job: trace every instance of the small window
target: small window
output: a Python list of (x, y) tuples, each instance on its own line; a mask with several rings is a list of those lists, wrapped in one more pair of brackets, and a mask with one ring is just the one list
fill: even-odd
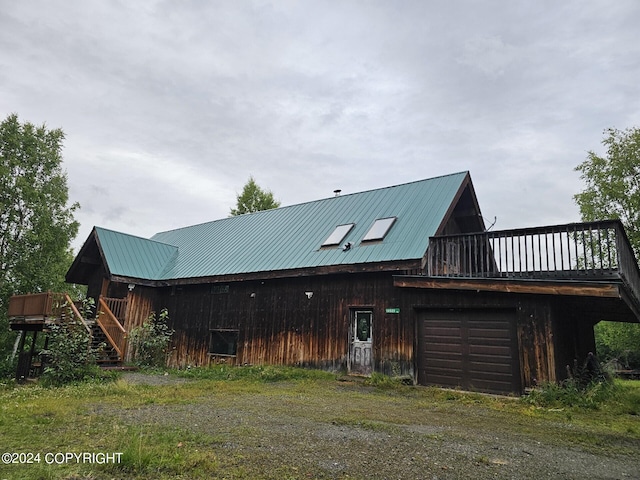
[(227, 356), (236, 356), (237, 352), (238, 332), (237, 330), (212, 330), (210, 333), (210, 344), (209, 353), (211, 354)]
[(394, 223), (397, 217), (389, 217), (387, 218), (377, 219), (367, 233), (363, 238), (362, 241), (369, 241), (382, 240), (388, 232), (391, 227)]
[(339, 245), (353, 227), (354, 225), (353, 223), (349, 224), (338, 225), (327, 239), (322, 243), (322, 247)]
[(356, 311), (355, 328), (355, 337), (357, 341), (370, 342), (372, 337), (371, 332), (372, 316), (373, 316), (372, 312), (368, 311)]

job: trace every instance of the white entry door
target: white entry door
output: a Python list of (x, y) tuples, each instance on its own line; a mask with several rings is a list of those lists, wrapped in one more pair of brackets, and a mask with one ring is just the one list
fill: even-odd
[(373, 313), (370, 311), (355, 311), (351, 323), (351, 336), (352, 340), (350, 356), (350, 373), (364, 375), (370, 375), (373, 368), (372, 341), (372, 330)]

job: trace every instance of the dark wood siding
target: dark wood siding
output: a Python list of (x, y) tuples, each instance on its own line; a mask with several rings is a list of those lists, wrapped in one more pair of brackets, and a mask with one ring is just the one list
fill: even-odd
[[(592, 322), (583, 321), (584, 314), (594, 307), (586, 299), (510, 293), (394, 287), (392, 272), (381, 272), (256, 280), (149, 288), (138, 286), (129, 294), (127, 330), (140, 324), (152, 310), (168, 309), (171, 328), (175, 329), (169, 361), (170, 366), (203, 365), (220, 362), (238, 365), (284, 364), (346, 371), (349, 362), (351, 314), (360, 309), (370, 310), (373, 315), (373, 370), (384, 374), (409, 376), (417, 381), (486, 391), (517, 392), (543, 382), (566, 379), (566, 366), (593, 347)], [(219, 339), (220, 333), (237, 340), (234, 356), (210, 351), (212, 334)], [(459, 316), (443, 316), (443, 312), (460, 312)], [(438, 317), (429, 317), (425, 312), (440, 312)]]
[(418, 381), (422, 384), (432, 384), (471, 390), (503, 393), (520, 392), (518, 352), (515, 331), (515, 310), (459, 309), (450, 310), (425, 310), (419, 313), (419, 330)]
[[(413, 376), (414, 323), (411, 308), (396, 310), (400, 305), (399, 290), (393, 286), (393, 278), (389, 272), (274, 279), (199, 285), (168, 287), (161, 289), (156, 308), (168, 308), (172, 328), (176, 331), (170, 363), (175, 366), (204, 365), (215, 361), (243, 365), (280, 364), (316, 367), (335, 370), (346, 369), (349, 353), (350, 314), (354, 309), (363, 308), (371, 309), (374, 315), (373, 348), (374, 370), (388, 374)], [(211, 331), (233, 330), (239, 332), (236, 356), (213, 355), (208, 351)], [(393, 313), (387, 313), (387, 308), (392, 309)]]
[(575, 366), (581, 367), (590, 352), (596, 353), (595, 337), (593, 327), (596, 323), (591, 316), (586, 314), (585, 309), (576, 298), (569, 301), (555, 302), (553, 310), (553, 320), (554, 342), (557, 346), (554, 352), (557, 378), (566, 378), (569, 369), (575, 373)]

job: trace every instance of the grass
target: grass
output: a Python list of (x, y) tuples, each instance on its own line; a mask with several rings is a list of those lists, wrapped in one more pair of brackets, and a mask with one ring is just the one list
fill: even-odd
[(204, 380), (223, 381), (229, 381), (242, 380), (254, 383), (286, 381), (321, 380), (335, 379), (336, 375), (328, 372), (317, 370), (288, 367), (268, 366), (258, 366), (238, 367), (222, 365), (206, 368), (192, 368), (184, 370), (179, 370), (174, 373), (180, 377)]
[[(0, 444), (4, 452), (41, 453), (41, 463), (0, 465), (0, 479), (103, 479), (112, 478), (153, 479), (184, 478), (321, 478), (326, 470), (314, 470), (310, 460), (306, 467), (299, 451), (289, 452), (284, 446), (307, 430), (333, 435), (356, 431), (361, 435), (372, 435), (371, 445), (385, 444), (387, 438), (407, 439), (406, 428), (451, 422), (461, 431), (482, 430), (490, 426), (495, 435), (518, 435), (548, 445), (582, 449), (601, 455), (637, 455), (640, 444), (640, 382), (616, 381), (614, 392), (597, 406), (553, 400), (519, 399), (405, 385), (383, 377), (357, 383), (340, 381), (335, 375), (312, 370), (272, 367), (220, 367), (172, 372), (177, 382), (157, 386), (134, 384), (121, 380), (56, 387), (6, 385), (0, 388)], [(45, 463), (42, 454), (57, 452), (122, 453), (119, 464)], [(473, 464), (490, 465), (490, 452), (473, 454)], [(427, 432), (423, 440), (440, 441), (448, 434), (437, 429)], [(329, 457), (335, 454), (319, 443), (315, 453)], [(274, 467), (273, 456), (278, 453), (278, 466)], [(217, 422), (215, 412), (226, 415)]]

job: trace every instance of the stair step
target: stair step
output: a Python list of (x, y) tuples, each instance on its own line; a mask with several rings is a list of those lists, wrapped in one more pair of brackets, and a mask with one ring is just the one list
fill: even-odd
[(116, 351), (110, 343), (107, 337), (100, 326), (95, 322), (91, 325), (92, 339), (91, 348), (98, 349), (101, 345), (105, 347), (100, 351), (101, 355), (96, 361), (101, 368), (114, 367), (122, 365), (122, 360)]

